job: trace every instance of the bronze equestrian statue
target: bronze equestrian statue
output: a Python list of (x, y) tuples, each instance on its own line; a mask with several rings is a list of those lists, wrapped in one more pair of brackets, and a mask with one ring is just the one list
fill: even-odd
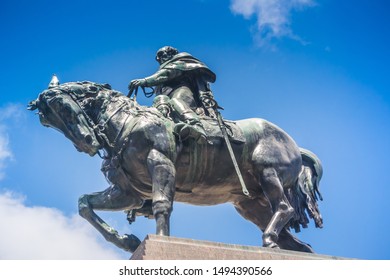
[[(321, 161), (312, 152), (300, 148), (288, 134), (274, 124), (262, 119), (248, 119), (236, 121), (224, 120), (233, 152), (249, 194), (244, 194), (218, 123), (214, 115), (200, 114), (196, 117), (204, 131), (208, 141), (198, 141), (199, 137), (182, 138), (176, 125), (186, 119), (168, 104), (165, 111), (158, 108), (141, 106), (134, 100), (113, 89), (109, 85), (85, 81), (60, 84), (56, 80), (33, 101), (29, 105), (30, 110), (37, 110), (42, 124), (60, 131), (73, 143), (77, 150), (93, 156), (97, 154), (103, 157), (102, 171), (111, 184), (106, 190), (81, 196), (79, 200), (79, 214), (86, 219), (109, 241), (123, 249), (133, 253), (141, 241), (134, 235), (120, 235), (97, 215), (93, 210), (129, 211), (132, 220), (138, 215), (150, 214), (156, 219), (156, 235), (170, 235), (169, 221), (174, 201), (198, 205), (214, 205), (230, 202), (243, 217), (258, 226), (262, 233), (262, 246), (307, 252), (313, 252), (312, 248), (291, 234), (290, 227), (299, 232), (300, 226), (306, 227), (311, 217), (317, 227), (322, 227), (322, 218), (316, 201), (322, 198), (318, 188), (322, 173)], [(141, 85), (131, 82), (136, 87)]]

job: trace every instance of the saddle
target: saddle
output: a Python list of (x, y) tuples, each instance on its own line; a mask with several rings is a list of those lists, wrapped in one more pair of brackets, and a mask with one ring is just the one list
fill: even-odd
[[(202, 124), (208, 138), (220, 138), (223, 140), (222, 132), (215, 114), (206, 114), (207, 110), (206, 108), (199, 107), (193, 112), (198, 115), (199, 119)], [(152, 108), (156, 109), (165, 117), (177, 124), (181, 123), (180, 119), (177, 115), (177, 112), (174, 111), (169, 101), (169, 97), (163, 95), (159, 95), (154, 98)], [(245, 143), (245, 139), (243, 133), (234, 121), (223, 120), (223, 124), (226, 128), (227, 133), (229, 137), (230, 141), (238, 144)], [(216, 103), (212, 97), (208, 96), (208, 100), (212, 100), (217, 107), (220, 108)]]
[[(219, 126), (217, 119), (208, 117), (201, 117), (200, 119), (206, 132), (208, 138), (220, 138), (223, 142), (223, 137), (222, 132)], [(237, 144), (242, 144), (246, 142), (244, 135), (242, 131), (234, 121), (226, 120), (223, 121), (223, 122), (226, 128), (227, 133), (230, 141)]]

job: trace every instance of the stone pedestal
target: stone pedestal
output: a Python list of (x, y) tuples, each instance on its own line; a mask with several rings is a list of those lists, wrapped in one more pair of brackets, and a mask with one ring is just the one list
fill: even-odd
[(130, 260), (327, 260), (344, 259), (337, 257), (299, 252), (293, 251), (250, 246), (227, 244), (213, 242), (171, 237), (152, 235), (148, 235), (133, 254)]

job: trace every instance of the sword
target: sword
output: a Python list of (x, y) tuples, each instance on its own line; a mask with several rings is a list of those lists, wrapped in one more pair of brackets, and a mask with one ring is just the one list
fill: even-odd
[(217, 106), (213, 107), (213, 108), (217, 118), (218, 123), (229, 152), (232, 161), (237, 175), (239, 179), (242, 188), (242, 192), (247, 196), (250, 197), (250, 195), (243, 178), (233, 151), (227, 132), (226, 128), (223, 121), (222, 116), (217, 108)]

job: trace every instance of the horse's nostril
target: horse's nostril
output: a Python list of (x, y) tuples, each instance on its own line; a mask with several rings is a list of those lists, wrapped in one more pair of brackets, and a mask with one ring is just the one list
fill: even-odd
[(91, 135), (87, 135), (86, 137), (85, 135), (85, 140), (87, 144), (92, 144), (93, 140), (92, 136)]
[(82, 152), (82, 150), (75, 145), (74, 146), (78, 152)]

